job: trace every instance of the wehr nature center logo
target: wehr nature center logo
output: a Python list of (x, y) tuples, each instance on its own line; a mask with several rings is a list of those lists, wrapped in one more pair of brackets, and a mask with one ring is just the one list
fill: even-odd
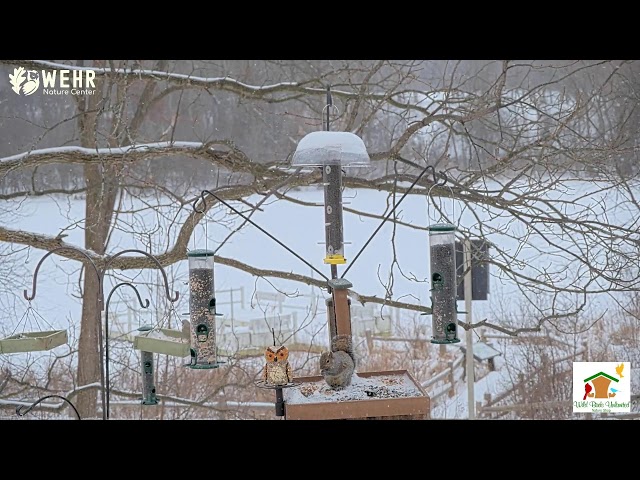
[(42, 83), (42, 93), (46, 95), (93, 95), (96, 90), (94, 79), (95, 79), (95, 70), (43, 70), (39, 71), (35, 70), (27, 70), (23, 67), (18, 67), (14, 69), (13, 74), (9, 73), (9, 82), (13, 90), (16, 94), (26, 96), (31, 95), (37, 91)]
[(631, 395), (630, 388), (630, 362), (573, 362), (573, 412), (586, 413), (605, 413), (630, 412)]

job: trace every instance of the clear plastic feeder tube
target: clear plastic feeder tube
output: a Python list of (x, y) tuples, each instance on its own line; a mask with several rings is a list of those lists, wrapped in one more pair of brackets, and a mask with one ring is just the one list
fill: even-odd
[(195, 365), (217, 364), (216, 337), (216, 312), (214, 282), (214, 252), (209, 250), (194, 250), (187, 253), (189, 264), (189, 286), (190, 292), (189, 309), (191, 328), (191, 341), (192, 357), (195, 356)]
[(431, 287), (432, 313), (432, 343), (456, 343), (460, 341), (457, 335), (457, 286), (455, 240), (455, 225), (446, 224), (436, 224), (429, 227), (430, 261)]

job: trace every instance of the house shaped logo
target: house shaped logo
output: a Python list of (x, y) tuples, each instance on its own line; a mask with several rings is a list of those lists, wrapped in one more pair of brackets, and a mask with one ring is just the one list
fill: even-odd
[(630, 412), (630, 362), (573, 362), (573, 412), (584, 413), (605, 413)]

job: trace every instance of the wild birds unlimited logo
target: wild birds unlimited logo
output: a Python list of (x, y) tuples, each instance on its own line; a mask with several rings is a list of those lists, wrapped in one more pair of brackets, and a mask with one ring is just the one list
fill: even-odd
[(630, 362), (573, 362), (573, 412), (588, 413), (605, 413), (630, 412), (631, 397), (630, 386)]
[(42, 93), (46, 95), (93, 95), (95, 92), (95, 70), (43, 70), (39, 71), (35, 70), (27, 70), (23, 67), (14, 68), (13, 74), (9, 73), (9, 82), (13, 91), (17, 94), (27, 96), (31, 95), (37, 91), (42, 83)]

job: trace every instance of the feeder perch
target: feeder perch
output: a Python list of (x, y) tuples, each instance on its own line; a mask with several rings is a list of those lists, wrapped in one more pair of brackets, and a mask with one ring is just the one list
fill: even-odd
[(223, 363), (218, 361), (216, 339), (216, 316), (222, 315), (216, 312), (216, 304), (214, 284), (214, 252), (210, 250), (198, 249), (187, 253), (189, 264), (189, 284), (190, 292), (189, 311), (191, 327), (190, 342), (191, 363), (187, 366), (196, 369), (216, 368)]
[(182, 331), (161, 328), (157, 329), (147, 329), (143, 326), (138, 330), (142, 332), (135, 336), (133, 344), (134, 348), (143, 352), (148, 352), (162, 354), (179, 357), (184, 357), (190, 355), (190, 350), (189, 339), (185, 337)]
[(67, 330), (54, 330), (50, 331), (27, 332), (16, 334), (0, 340), (0, 353), (4, 354), (15, 353), (50, 350), (56, 347), (67, 343), (68, 339)]
[(429, 227), (431, 283), (432, 319), (432, 335), (431, 343), (442, 344), (458, 343), (460, 340), (457, 335), (457, 286), (455, 240), (455, 226), (447, 223), (433, 225)]

